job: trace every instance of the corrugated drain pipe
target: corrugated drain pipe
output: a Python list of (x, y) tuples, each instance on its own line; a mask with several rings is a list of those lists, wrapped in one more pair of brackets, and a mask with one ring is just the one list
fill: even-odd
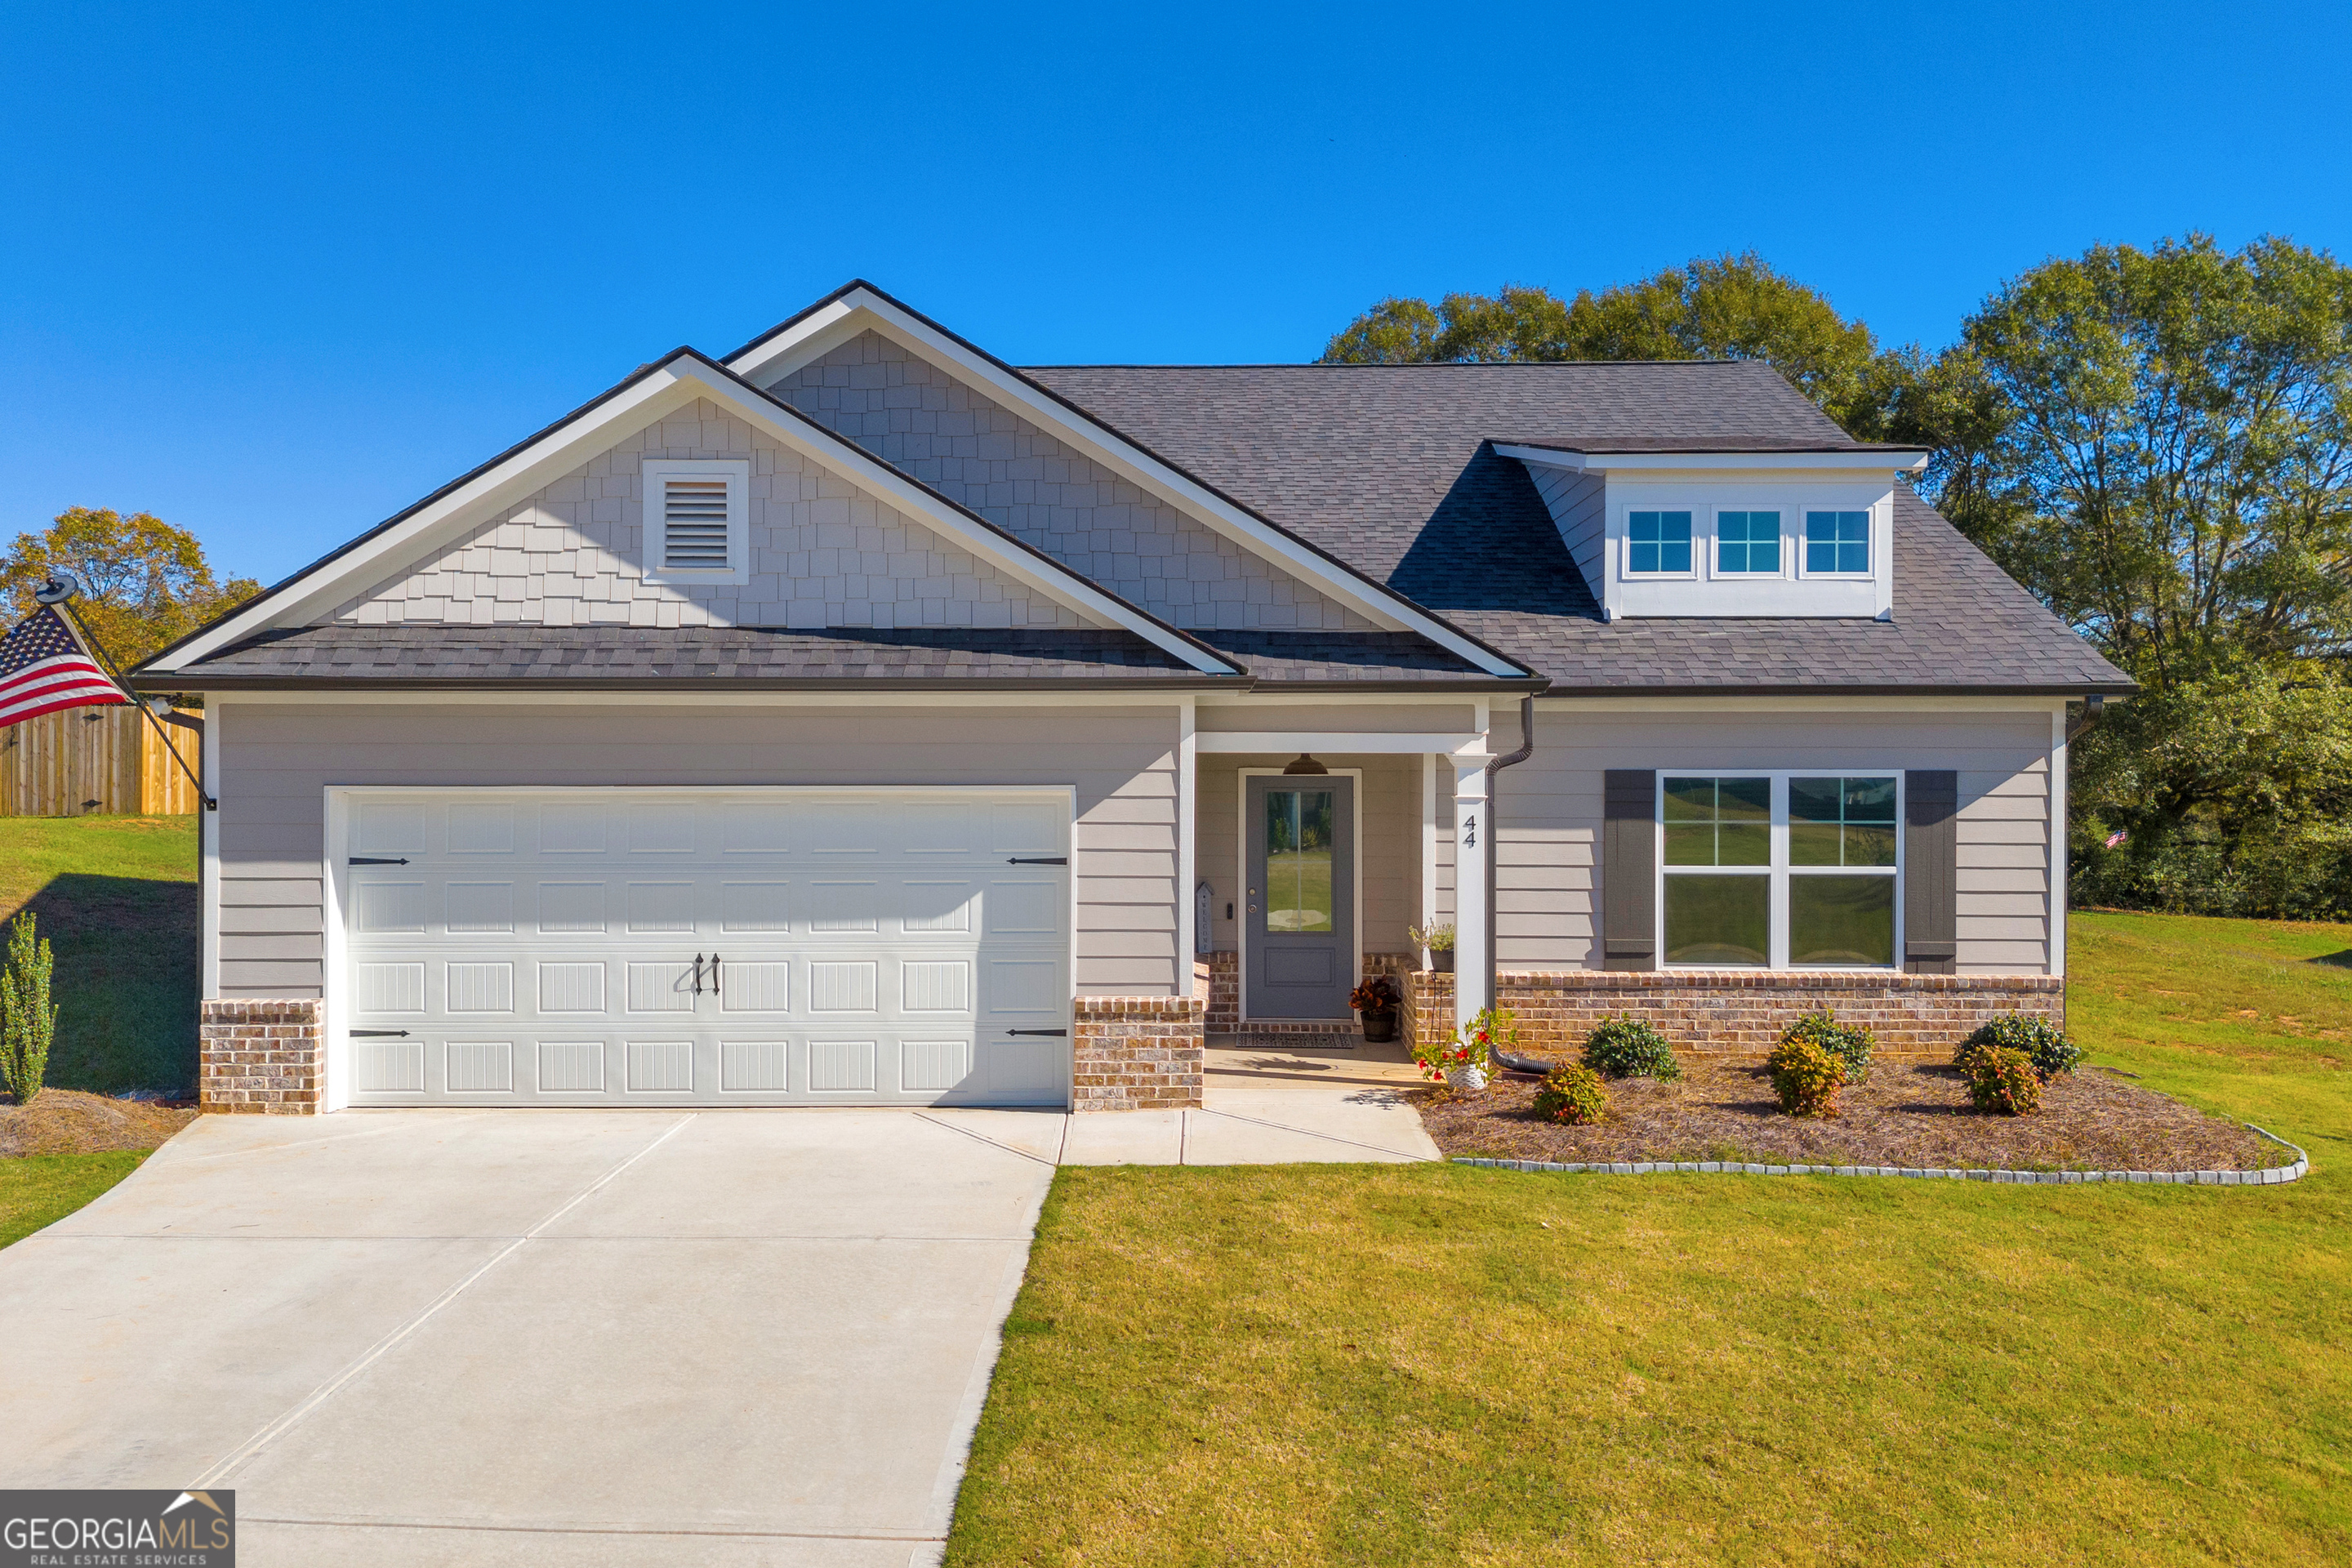
[[(1486, 881), (1485, 893), (1485, 953), (1486, 994), (1489, 1009), (1496, 1006), (1499, 996), (1496, 879), (1499, 824), (1497, 776), (1500, 771), (1529, 759), (1535, 748), (1534, 696), (1526, 695), (1521, 701), (1522, 744), (1517, 751), (1490, 759), (1485, 767), (1486, 826), (1485, 844)], [(1492, 1053), (1496, 1065), (1507, 1070), (1541, 1075), (1551, 1071), (1555, 1064), (1496, 1048)]]

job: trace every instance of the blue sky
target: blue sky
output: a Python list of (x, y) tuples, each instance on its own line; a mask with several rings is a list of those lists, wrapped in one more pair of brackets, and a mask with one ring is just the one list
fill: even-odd
[(1532, 282), (1564, 291), (1632, 279), (1695, 255), (1751, 247), (1892, 340), (1938, 344), (2000, 280), (2051, 255), (2204, 228), (2233, 246), (2266, 231), (2352, 251), (2346, 58), (2352, 6), (2036, 4), (1973, 6), (1381, 7), (1017, 6), (166, 6), (15, 5), (0, 20), (0, 542), (74, 503), (150, 510), (197, 531), (223, 572), (274, 579), (397, 510), (678, 342), (723, 352), (851, 276), (865, 276), (1014, 362), (1300, 360), (1378, 297)]

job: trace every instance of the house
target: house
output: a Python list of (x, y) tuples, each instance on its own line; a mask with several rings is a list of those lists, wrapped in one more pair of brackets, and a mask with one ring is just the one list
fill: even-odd
[[(1349, 985), (1369, 971), (1404, 974), (1416, 1031), (1439, 1033), (1496, 996), (1541, 1046), (1630, 1007), (1697, 1049), (1760, 1050), (1787, 1016), (1822, 1004), (1873, 1021), (1895, 1049), (1934, 1050), (1990, 1012), (2057, 1009), (2063, 980), (2067, 711), (2132, 687), (1912, 493), (1927, 453), (1854, 441), (1761, 363), (1012, 367), (870, 285), (854, 282), (721, 359), (680, 348), (140, 667), (139, 688), (204, 696), (203, 1091), (221, 1110), (401, 1104), (1041, 1103), (1094, 1110), (1197, 1103), (1204, 1033), (1344, 1027)], [(1425, 971), (1407, 931), (1436, 921), (1458, 927), (1458, 971)]]

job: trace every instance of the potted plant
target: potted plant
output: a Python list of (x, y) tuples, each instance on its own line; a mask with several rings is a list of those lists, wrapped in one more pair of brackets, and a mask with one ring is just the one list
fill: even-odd
[(1350, 1006), (1360, 1013), (1364, 1040), (1370, 1043), (1391, 1042), (1396, 1038), (1398, 1013), (1402, 998), (1402, 991), (1392, 977), (1384, 974), (1367, 977), (1351, 993)]
[(1510, 1047), (1517, 1042), (1514, 1016), (1509, 1010), (1486, 1009), (1475, 1016), (1466, 1032), (1458, 1026), (1449, 1032), (1449, 1038), (1442, 1045), (1414, 1047), (1415, 1060), (1425, 1074), (1446, 1084), (1458, 1094), (1481, 1092), (1488, 1084), (1493, 1048), (1497, 1042)]
[(1419, 946), (1426, 950), (1431, 970), (1439, 973), (1454, 973), (1455, 965), (1455, 931), (1453, 923), (1436, 923), (1426, 929), (1409, 928), (1408, 936)]

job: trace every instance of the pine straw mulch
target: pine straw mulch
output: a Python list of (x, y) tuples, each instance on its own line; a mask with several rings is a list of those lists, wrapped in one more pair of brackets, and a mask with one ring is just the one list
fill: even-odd
[(1582, 1163), (1723, 1161), (1758, 1163), (2042, 1170), (2065, 1169), (2147, 1171), (2251, 1169), (2292, 1163), (2293, 1155), (2225, 1118), (2210, 1116), (2102, 1070), (2087, 1068), (2047, 1084), (2040, 1115), (2017, 1117), (1975, 1111), (1958, 1070), (1946, 1066), (1874, 1063), (1864, 1083), (1845, 1088), (1834, 1120), (1798, 1119), (1782, 1113), (1760, 1062), (1685, 1061), (1685, 1078), (1670, 1083), (1643, 1079), (1610, 1080), (1610, 1119), (1595, 1127), (1560, 1126), (1537, 1120), (1532, 1080), (1500, 1077), (1482, 1094), (1459, 1098), (1443, 1088), (1423, 1091), (1415, 1100), (1431, 1138), (1448, 1155)]
[(28, 1107), (0, 1101), (0, 1158), (156, 1148), (198, 1115), (194, 1103), (124, 1100), (80, 1091), (45, 1088)]

